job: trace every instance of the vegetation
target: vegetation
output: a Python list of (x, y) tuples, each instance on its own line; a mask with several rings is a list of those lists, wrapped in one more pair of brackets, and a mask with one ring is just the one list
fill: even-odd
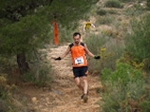
[[(112, 72), (111, 70), (105, 69), (103, 71), (101, 78), (103, 85), (104, 93), (102, 97), (103, 97), (103, 99), (104, 103), (102, 103), (103, 111), (106, 112), (111, 111), (118, 112), (132, 112), (136, 111), (141, 112), (148, 112), (150, 109), (148, 105), (147, 106), (142, 105), (146, 102), (148, 104), (150, 103), (150, 99), (149, 101), (150, 96), (149, 95), (150, 91), (147, 91), (146, 87), (148, 87), (149, 83), (146, 83), (147, 81), (146, 77), (143, 77), (142, 72), (138, 70), (133, 68), (131, 65), (123, 63), (118, 63), (117, 66), (116, 71)], [(143, 111), (146, 110), (148, 111)]]
[[(78, 1), (74, 0), (68, 2), (67, 0), (37, 0), (36, 1), (30, 0), (22, 0), (24, 1), (17, 0), (9, 1), (1, 0), (0, 9), (0, 50), (0, 73), (4, 73), (8, 74), (8, 83), (13, 84), (14, 76), (18, 82), (24, 83), (25, 82), (30, 82), (35, 84), (39, 86), (45, 86), (46, 84), (51, 82), (53, 72), (50, 64), (45, 61), (46, 57), (46, 53), (44, 50), (49, 42), (53, 47), (53, 21), (55, 20), (58, 22), (60, 30), (60, 37), (62, 37), (59, 41), (64, 42), (70, 41), (70, 37), (71, 33), (78, 25), (77, 21), (83, 18), (85, 13), (90, 10), (92, 4), (96, 3), (98, 0), (82, 0)], [(14, 112), (17, 111), (21, 112), (23, 110), (15, 110), (16, 105), (12, 106), (12, 108), (9, 108), (14, 102), (10, 102), (7, 104), (8, 108), (2, 107), (0, 111)], [(0, 99), (7, 94), (5, 87), (2, 85), (0, 85), (0, 94)], [(6, 99), (0, 102), (0, 106), (5, 105), (5, 101), (9, 100), (9, 97), (5, 97)], [(8, 94), (12, 94), (14, 93), (8, 90)], [(4, 91), (6, 93), (3, 95)]]
[[(100, 103), (103, 112), (150, 112), (150, 86), (149, 88), (150, 80), (150, 36), (150, 14), (146, 14), (150, 7), (150, 1), (146, 0), (146, 6), (142, 6), (140, 0), (109, 0), (104, 2), (103, 7), (95, 9), (91, 14), (97, 17), (96, 26), (104, 25), (106, 28), (99, 30), (100, 34), (89, 34), (85, 41), (89, 49), (95, 54), (102, 56), (99, 61), (88, 58), (89, 62), (89, 72), (95, 74), (99, 74), (103, 87), (99, 89), (101, 90), (102, 99)], [(78, 23), (77, 21), (87, 17), (85, 15), (90, 12), (91, 4), (95, 4), (98, 0), (79, 0), (81, 1), (73, 0), (68, 2), (67, 0), (35, 0), (37, 1), (29, 0), (21, 1), (17, 0), (9, 1), (1, 0), (0, 9), (0, 60), (0, 111), (13, 112), (17, 111), (21, 112), (28, 111), (25, 105), (21, 103), (21, 106), (15, 105), (17, 101), (15, 103), (15, 91), (17, 94), (17, 87), (13, 84), (14, 76), (19, 75), (19, 79), (15, 80), (22, 82), (31, 82), (39, 86), (44, 86), (52, 81), (52, 77), (53, 71), (50, 64), (46, 62), (46, 53), (44, 50), (50, 42), (50, 46), (54, 46), (53, 41), (53, 21), (55, 20), (59, 23), (60, 31), (60, 39), (61, 43), (65, 42), (69, 42), (73, 31), (77, 29)], [(124, 12), (120, 8), (124, 8), (125, 4), (130, 2), (131, 6), (126, 6)], [(137, 18), (132, 19), (132, 15)], [(122, 13), (125, 19), (121, 16)]]
[[(69, 36), (66, 34), (74, 29), (77, 25), (78, 24), (74, 22), (84, 17), (82, 15), (88, 11), (89, 9), (90, 11), (90, 5), (87, 4), (89, 3), (94, 3), (97, 1), (90, 1), (87, 3), (86, 0), (81, 0), (80, 2), (74, 1), (67, 2), (59, 0), (58, 1), (48, 0), (39, 1), (33, 2), (32, 0), (22, 1), (16, 0), (11, 2), (9, 1), (3, 1), (1, 2), (0, 13), (1, 11), (0, 19), (0, 23), (2, 27), (0, 29), (0, 42), (1, 40), (0, 49), (1, 49), (0, 54), (0, 59), (3, 63), (7, 61), (3, 61), (5, 60), (12, 60), (11, 62), (12, 66), (17, 64), (21, 74), (25, 74), (31, 71), (33, 71), (32, 65), (34, 65), (38, 60), (38, 64), (42, 64), (40, 61), (41, 55), (39, 51), (39, 49), (43, 49), (45, 45), (49, 42), (53, 44), (53, 27), (52, 25), (54, 20), (57, 20), (60, 24), (61, 29), (63, 29), (60, 33), (63, 38), (65, 38), (60, 40), (62, 41), (66, 41)], [(38, 66), (42, 66), (44, 65), (40, 65)], [(37, 72), (36, 70), (34, 73)], [(84, 4), (84, 9), (83, 7)], [(3, 64), (6, 65), (8, 64)]]
[[(102, 97), (100, 104), (102, 108), (102, 112), (149, 112), (150, 110), (149, 106), (150, 102), (150, 86), (149, 88), (150, 80), (150, 74), (149, 76), (150, 70), (150, 41), (149, 37), (150, 29), (149, 31), (150, 21), (150, 16), (145, 5), (141, 4), (146, 2), (142, 1), (128, 0), (124, 1), (120, 0), (120, 1), (109, 0), (104, 2), (105, 6), (100, 8), (96, 13), (98, 15), (98, 19), (95, 24), (108, 26), (105, 31), (104, 27), (101, 31), (101, 35), (93, 35), (88, 38), (86, 42), (89, 48), (96, 54), (100, 54), (102, 60), (98, 61), (89, 59), (89, 67), (91, 73), (100, 74), (100, 79), (102, 83), (103, 87), (100, 89)], [(116, 8), (122, 8), (122, 3), (125, 4), (129, 2), (131, 3), (131, 7), (127, 7), (124, 11), (116, 11), (115, 15), (110, 15), (109, 10)], [(120, 13), (125, 16), (127, 16), (123, 19), (125, 20), (121, 19)], [(113, 26), (113, 30), (109, 28)], [(107, 20), (108, 17), (112, 19)], [(148, 6), (148, 0), (147, 2), (147, 8)], [(116, 17), (113, 20), (112, 17)], [(122, 41), (120, 41), (123, 40), (123, 44)], [(116, 33), (115, 31), (116, 28)]]
[(150, 26), (149, 28), (150, 22), (149, 23), (150, 19), (150, 15), (148, 14), (143, 17), (138, 21), (139, 20), (134, 20), (132, 23), (132, 27), (133, 31), (131, 35), (127, 39), (127, 51), (131, 56), (132, 57), (135, 59), (136, 59), (137, 63), (139, 63), (143, 62), (145, 70), (148, 71), (150, 70), (150, 62), (149, 64), (150, 56), (150, 51), (149, 53), (150, 47), (150, 36), (149, 38), (150, 32)]
[(147, 6), (149, 10), (150, 8), (150, 0), (147, 0)]
[[(53, 35), (51, 31), (49, 35), (48, 31), (52, 30), (50, 26), (50, 21), (52, 23), (55, 18), (60, 24), (68, 29), (72, 29), (76, 27), (78, 25), (77, 24), (73, 22), (77, 20), (85, 13), (90, 9), (90, 7), (85, 0), (83, 0), (79, 2), (73, 1), (67, 2), (59, 0), (59, 1), (48, 0), (40, 1), (33, 2), (32, 0), (24, 1), (14, 0), (16, 1), (8, 2), (2, 1), (0, 10), (1, 14), (0, 23), (2, 27), (1, 27), (0, 31), (1, 33), (0, 38), (2, 42), (0, 46), (1, 50), (1, 55), (6, 56), (9, 58), (12, 56), (16, 56), (18, 65), (19, 68), (22, 73), (26, 72), (30, 69), (29, 64), (28, 64), (26, 55), (27, 55), (35, 51), (40, 48), (50, 40), (50, 35)], [(90, 2), (89, 0), (90, 3), (95, 3), (95, 1)], [(69, 20), (73, 20), (70, 23)], [(84, 8), (82, 7), (84, 4)]]
[[(28, 110), (28, 107), (22, 103), (26, 103), (27, 102), (27, 98), (25, 99), (18, 98), (21, 97), (20, 94), (17, 93), (19, 93), (18, 90), (17, 86), (13, 84), (14, 85), (10, 85), (7, 79), (7, 76), (9, 75), (5, 74), (0, 74), (0, 108), (1, 106), (0, 111), (3, 112), (14, 112), (21, 111), (19, 112), (23, 111), (22, 112), (25, 110)], [(21, 100), (22, 100), (22, 102), (18, 101)]]
[(123, 8), (123, 6), (120, 2), (119, 0), (110, 0), (106, 2), (105, 5), (107, 7), (122, 8)]

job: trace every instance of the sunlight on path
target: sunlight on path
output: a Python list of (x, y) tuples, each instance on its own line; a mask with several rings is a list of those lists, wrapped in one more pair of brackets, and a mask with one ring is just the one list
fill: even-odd
[(66, 49), (67, 48), (67, 44), (66, 46), (61, 46), (54, 48), (49, 48), (48, 51), (48, 57), (47, 55), (48, 62), (49, 60), (52, 65), (53, 70), (54, 68), (54, 79), (55, 79), (52, 84), (52, 88), (51, 91), (44, 91), (38, 92), (36, 97), (33, 102), (33, 104), (35, 112), (100, 112), (99, 101), (101, 99), (100, 94), (96, 92), (97, 89), (101, 87), (100, 81), (98, 80), (98, 76), (88, 76), (89, 78), (89, 91), (90, 89), (89, 95), (89, 99), (87, 103), (83, 103), (83, 102), (81, 99), (82, 92), (77, 87), (74, 82), (71, 64), (71, 60), (70, 55), (69, 55), (62, 60), (60, 61), (56, 61), (51, 58), (60, 56)]

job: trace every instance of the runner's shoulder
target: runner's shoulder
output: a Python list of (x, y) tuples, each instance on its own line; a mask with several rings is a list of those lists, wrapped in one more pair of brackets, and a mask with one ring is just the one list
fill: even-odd
[[(68, 47), (72, 48), (74, 45), (74, 43), (72, 43), (68, 45), (70, 46)], [(80, 44), (83, 46), (85, 46), (85, 43), (81, 42)]]

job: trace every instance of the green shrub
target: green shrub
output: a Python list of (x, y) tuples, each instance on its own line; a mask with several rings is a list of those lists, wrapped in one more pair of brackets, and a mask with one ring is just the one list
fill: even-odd
[[(141, 18), (139, 19), (141, 20), (133, 20), (131, 24), (132, 24), (132, 33), (126, 36), (128, 36), (128, 37), (126, 41), (127, 45), (127, 49), (126, 47), (128, 53), (130, 53), (132, 57), (136, 59), (140, 62), (144, 62), (144, 60), (148, 60), (150, 57), (150, 35), (149, 37), (150, 33), (150, 14), (147, 14), (147, 15)], [(149, 69), (150, 63), (146, 65), (149, 67), (145, 67)]]
[(23, 75), (22, 79), (27, 82), (31, 82), (37, 85), (38, 86), (45, 86), (52, 81), (52, 77), (49, 75), (52, 74), (52, 70), (51, 66), (49, 66), (44, 63), (34, 63), (37, 64), (32, 66), (32, 70)]
[[(93, 54), (98, 55), (102, 55), (100, 53), (100, 49), (109, 39), (109, 37), (105, 37), (102, 35), (91, 35), (90, 37), (85, 39), (85, 43), (86, 43), (89, 49)], [(89, 71), (92, 72), (100, 72), (100, 68), (101, 64), (100, 61), (91, 59), (89, 57), (89, 66), (90, 64)]]
[(105, 5), (107, 7), (119, 8), (123, 8), (123, 5), (117, 0), (110, 0), (106, 2)]
[(12, 99), (13, 99), (13, 95), (16, 91), (17, 92), (18, 89), (17, 86), (13, 85), (15, 84), (10, 85), (7, 80), (7, 74), (0, 74), (0, 112), (16, 112), (14, 111), (10, 111), (16, 108), (14, 108), (14, 103)]
[(89, 71), (92, 72), (96, 72), (100, 73), (102, 69), (107, 68), (115, 69), (115, 66), (116, 60), (120, 58), (124, 50), (124, 46), (120, 43), (115, 43), (117, 42), (112, 40), (116, 40), (111, 38), (113, 37), (103, 34), (99, 35), (101, 36), (95, 35), (94, 37), (94, 35), (86, 39), (86, 43), (88, 47), (93, 53), (101, 56), (101, 58), (102, 59), (98, 60), (89, 59), (89, 66), (90, 64)]
[(99, 10), (95, 13), (98, 13), (96, 14), (102, 16), (107, 14), (107, 11), (102, 9), (100, 10)]
[(150, 112), (150, 95), (149, 98), (145, 101), (140, 104), (142, 105), (140, 105), (143, 111), (144, 112)]
[(118, 1), (125, 2), (134, 2), (138, 0), (120, 0)]
[(107, 24), (108, 25), (112, 23), (115, 18), (112, 16), (107, 15), (103, 16), (99, 17), (99, 18), (96, 23), (97, 24)]
[(7, 80), (6, 77), (0, 75), (0, 98), (2, 99), (6, 99), (7, 98), (10, 86), (7, 84)]
[(150, 8), (150, 0), (147, 0), (147, 6), (149, 10)]
[[(117, 66), (116, 71), (112, 72), (112, 71), (108, 69), (104, 69), (102, 73), (101, 80), (105, 90), (102, 94), (103, 99), (101, 103), (100, 103), (104, 112), (126, 112), (137, 111), (141, 112), (143, 111), (139, 111), (143, 108), (139, 105), (141, 104), (145, 101), (148, 101), (147, 105), (150, 102), (146, 99), (148, 98), (143, 98), (143, 96), (148, 95), (145, 86), (146, 88), (146, 84), (143, 76), (141, 72), (141, 71), (135, 69), (131, 66), (127, 64), (123, 63), (118, 63)], [(145, 112), (144, 110), (143, 112)]]

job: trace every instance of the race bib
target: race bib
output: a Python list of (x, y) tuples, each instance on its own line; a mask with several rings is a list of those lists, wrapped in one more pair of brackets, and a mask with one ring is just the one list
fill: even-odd
[(75, 59), (75, 64), (84, 64), (84, 60), (83, 57), (79, 57)]

